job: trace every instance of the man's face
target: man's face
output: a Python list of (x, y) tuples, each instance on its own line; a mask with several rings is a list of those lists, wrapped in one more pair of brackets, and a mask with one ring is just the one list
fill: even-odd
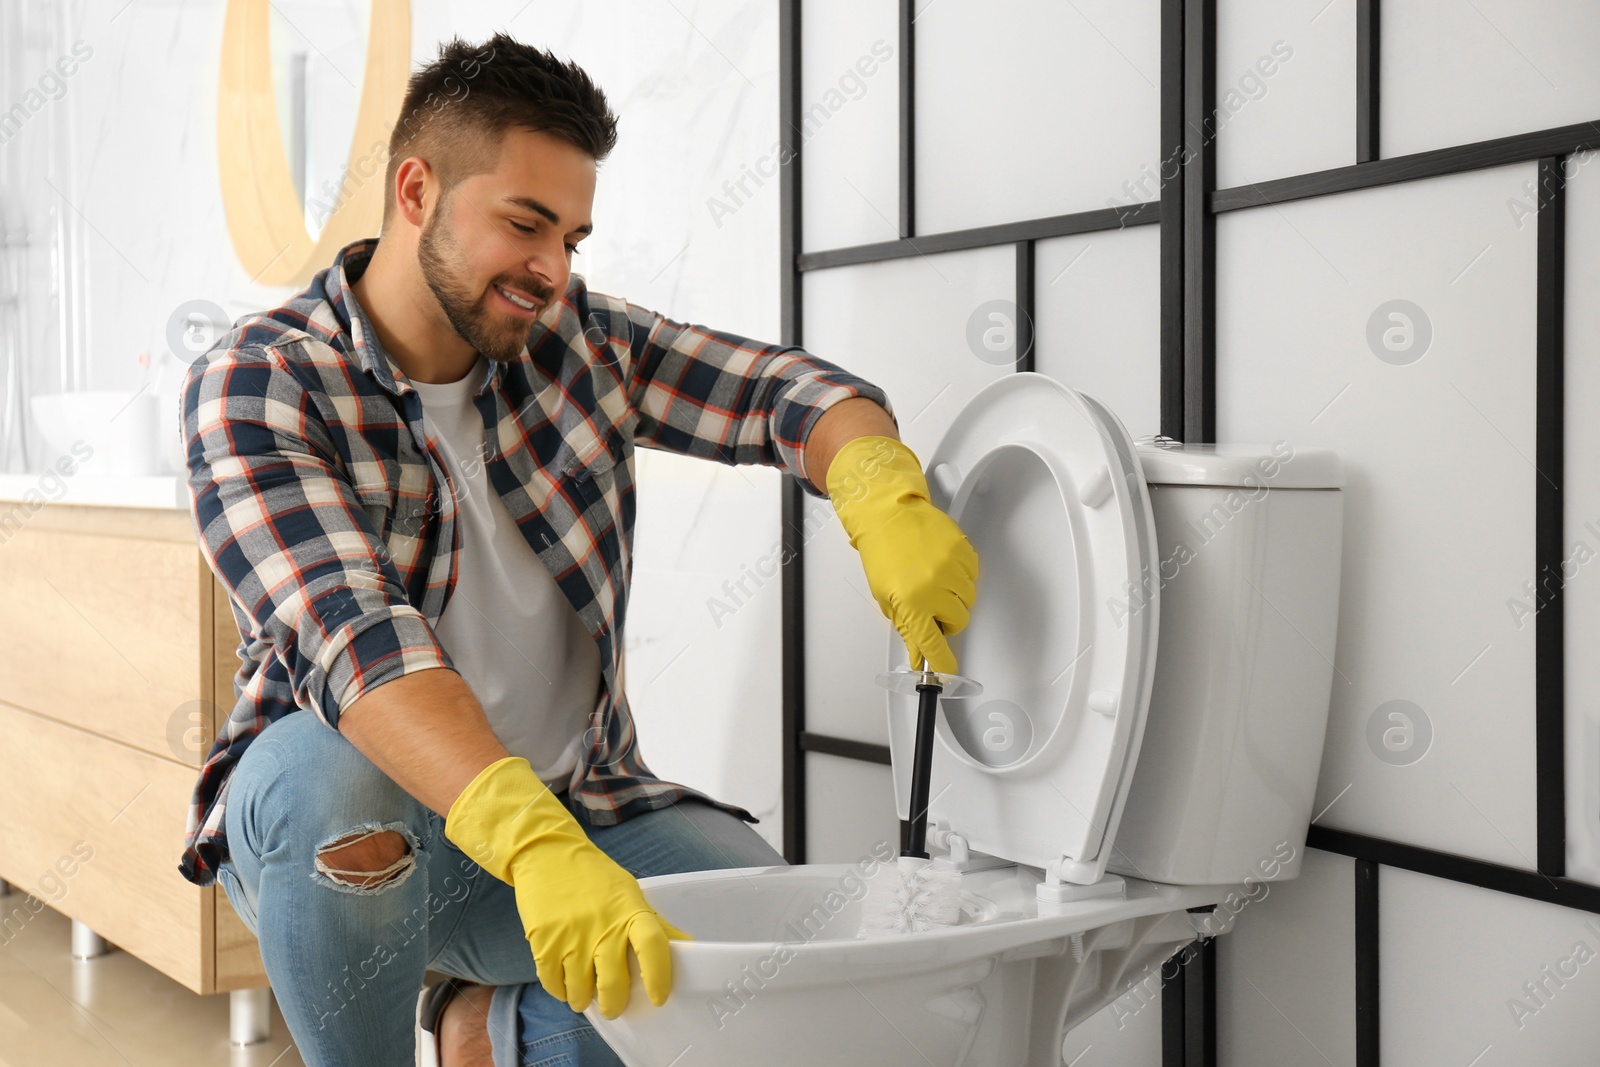
[(443, 193), (423, 225), (418, 247), (419, 268), (456, 332), (486, 358), (507, 364), (520, 357), (535, 320), (566, 292), (574, 246), (588, 234), (596, 177), (596, 161), (581, 149), (542, 132), (511, 129), (502, 136), (497, 164), (492, 170), (468, 176)]

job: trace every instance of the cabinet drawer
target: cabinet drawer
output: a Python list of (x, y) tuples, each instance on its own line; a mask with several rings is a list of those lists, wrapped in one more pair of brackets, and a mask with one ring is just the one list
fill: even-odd
[[(216, 582), (204, 562), (186, 513), (135, 509), (79, 508), (50, 505), (9, 537), (0, 553), (0, 588), (7, 589), (9, 610), (0, 614), (0, 700), (194, 768), (201, 764), (217, 723)], [(231, 613), (223, 617), (229, 657), (238, 643)], [(231, 670), (222, 688), (231, 706)]]
[[(85, 923), (105, 938), (198, 993), (265, 983), (255, 942), (217, 886), (197, 888), (178, 874), (186, 807), (195, 775), (189, 767), (0, 702), (0, 813), (0, 874), (60, 912)], [(8, 936), (22, 936), (31, 913), (13, 896), (6, 904)]]

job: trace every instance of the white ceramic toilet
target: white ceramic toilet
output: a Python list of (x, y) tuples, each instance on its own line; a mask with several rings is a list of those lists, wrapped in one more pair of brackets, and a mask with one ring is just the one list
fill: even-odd
[[(1014, 373), (971, 399), (927, 463), (935, 502), (959, 522), (981, 557), (978, 600), (967, 628), (951, 640), (962, 674), (983, 684), (980, 696), (942, 701), (932, 773), (929, 850), (961, 866), (962, 922), (924, 934), (857, 937), (866, 874), (893, 878), (898, 842), (883, 842), (857, 863), (723, 870), (644, 879), (652, 905), (696, 940), (672, 942), (673, 988), (665, 1006), (652, 1006), (636, 979), (627, 1011), (608, 1021), (592, 1005), (585, 1014), (630, 1067), (809, 1067), (860, 1064), (947, 1067), (1059, 1067), (1064, 1034), (1118, 997), (1192, 940), (1229, 930), (1244, 886), (1298, 877), (1319, 767), (1330, 694), (1341, 559), (1341, 464), (1334, 453), (1278, 446), (1184, 445), (1161, 438), (1135, 441), (1100, 402), (1038, 373)], [(915, 698), (888, 694), (890, 737), (900, 818), (908, 818)], [(905, 648), (891, 630), (889, 666), (905, 668)], [(881, 699), (863, 677), (863, 704)]]

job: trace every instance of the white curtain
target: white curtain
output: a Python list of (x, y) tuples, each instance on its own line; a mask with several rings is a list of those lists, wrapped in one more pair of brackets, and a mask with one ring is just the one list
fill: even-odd
[(9, 0), (0, 7), (0, 471), (27, 471), (42, 461), (39, 437), (31, 430), (27, 398), (38, 393), (85, 387), (88, 349), (86, 221), (71, 207), (77, 175), (77, 117), (79, 106), (71, 79), (60, 77), (56, 64), (74, 49), (69, 27), (81, 23), (81, 5), (43, 0)]

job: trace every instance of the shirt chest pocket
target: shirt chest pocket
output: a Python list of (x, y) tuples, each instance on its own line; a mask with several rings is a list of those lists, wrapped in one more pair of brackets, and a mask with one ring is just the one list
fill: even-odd
[(560, 468), (560, 478), (577, 500), (581, 510), (586, 510), (591, 506), (605, 503), (614, 496), (616, 470), (623, 445), (619, 437), (609, 439), (593, 437), (566, 456)]
[(565, 455), (560, 463), (560, 477), (569, 478), (575, 482), (587, 482), (610, 475), (613, 468), (621, 457), (622, 445), (621, 435), (614, 434), (607, 438), (600, 435), (586, 435), (586, 440), (569, 444), (562, 451)]
[(575, 414), (570, 414), (560, 423), (551, 427), (559, 430), (559, 442), (554, 458), (545, 461), (546, 469), (557, 483), (567, 486), (589, 502), (603, 495), (614, 485), (618, 463), (626, 463), (633, 445), (633, 429), (639, 417), (619, 400), (617, 396), (602, 395), (595, 405)]
[(583, 447), (582, 451), (573, 450), (567, 457), (561, 471), (561, 476), (578, 482), (590, 480), (608, 474), (615, 465), (616, 457), (603, 438), (591, 438)]
[(381, 539), (387, 540), (394, 511), (394, 493), (388, 485), (380, 482), (354, 486), (354, 493), (361, 508), (365, 513), (374, 530)]
[(385, 473), (378, 478), (357, 484), (353, 488), (357, 500), (381, 538), (387, 542), (396, 537), (419, 537), (428, 512), (430, 501), (427, 476), (424, 470), (385, 464)]

